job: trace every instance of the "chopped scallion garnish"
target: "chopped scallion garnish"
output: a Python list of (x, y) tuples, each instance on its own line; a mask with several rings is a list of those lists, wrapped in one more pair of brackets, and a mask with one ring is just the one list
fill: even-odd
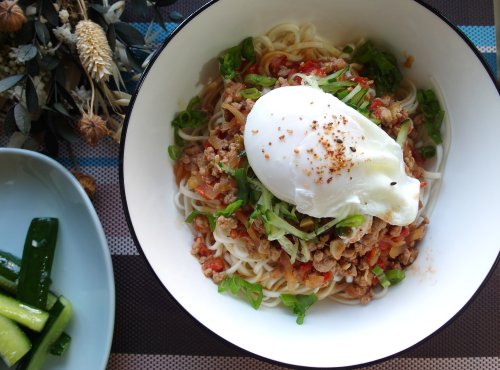
[(262, 75), (254, 74), (249, 74), (245, 76), (244, 81), (245, 83), (264, 87), (269, 87), (274, 86), (277, 80), (276, 78)]
[(240, 93), (241, 94), (243, 98), (248, 99), (254, 99), (252, 100), (258, 99), (261, 95), (261, 93), (257, 88), (253, 87), (255, 88), (244, 89), (246, 90), (241, 90)]

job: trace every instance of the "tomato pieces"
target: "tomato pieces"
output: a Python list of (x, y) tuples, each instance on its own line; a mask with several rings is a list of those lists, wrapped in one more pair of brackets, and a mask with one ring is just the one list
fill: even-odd
[(301, 63), (299, 67), (299, 72), (302, 73), (309, 75), (325, 76), (326, 74), (319, 61), (309, 60), (308, 61)]
[(195, 188), (195, 191), (199, 194), (205, 199), (210, 200), (216, 199), (218, 195), (218, 193), (214, 191), (212, 187), (206, 183), (202, 183)]
[(214, 272), (220, 272), (224, 270), (224, 259), (221, 257), (208, 257), (204, 263), (203, 264), (203, 269), (206, 270), (210, 269)]
[(385, 105), (383, 101), (381, 99), (375, 98), (370, 105), (368, 109), (371, 111), (373, 111), (380, 107), (385, 107)]

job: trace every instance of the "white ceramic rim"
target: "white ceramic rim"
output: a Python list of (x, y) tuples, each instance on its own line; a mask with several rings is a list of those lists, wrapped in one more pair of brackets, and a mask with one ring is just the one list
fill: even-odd
[[(129, 107), (129, 112), (126, 117), (121, 139), (120, 152), (120, 174), (120, 188), (123, 206), (127, 222), (133, 239), (141, 255), (143, 256), (152, 272), (158, 279), (166, 291), (183, 310), (185, 312), (196, 320), (202, 326), (230, 345), (237, 348), (247, 354), (268, 362), (290, 367), (290, 366), (299, 368), (308, 366), (296, 365), (271, 359), (249, 351), (227, 340), (208, 328), (189, 312), (169, 291), (164, 285), (148, 259), (143, 249), (135, 232), (127, 202), (124, 179), (124, 158), (127, 130), (133, 107), (143, 83), (147, 77), (148, 73), (156, 60), (169, 43), (182, 28), (205, 10), (221, 0), (212, 0), (200, 8), (192, 14), (175, 29), (158, 49), (152, 57), (146, 69), (143, 73), (131, 100)], [(490, 278), (492, 273), (500, 261), (500, 252), (494, 262), (486, 277), (472, 296), (461, 309), (439, 328), (437, 330), (405, 349), (373, 361), (359, 363), (347, 366), (339, 366), (342, 368), (350, 368), (372, 364), (380, 362), (396, 356), (409, 350), (420, 343), (427, 340), (447, 326), (467, 308)], [(437, 16), (447, 25), (460, 36), (467, 46), (471, 49), (486, 71), (500, 95), (500, 88), (493, 73), (485, 60), (472, 42), (467, 37), (463, 32), (438, 11), (431, 6), (419, 0), (411, 0), (429, 10)]]

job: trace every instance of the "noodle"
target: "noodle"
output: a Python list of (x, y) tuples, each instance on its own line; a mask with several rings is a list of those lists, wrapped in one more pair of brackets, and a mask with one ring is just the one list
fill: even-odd
[[(246, 87), (242, 82), (224, 81), (219, 78), (208, 84), (200, 95), (201, 110), (208, 115), (208, 122), (200, 128), (182, 128), (178, 130), (178, 136), (186, 142), (183, 155), (176, 164), (184, 167), (186, 176), (179, 182), (179, 191), (175, 198), (175, 206), (187, 217), (194, 211), (200, 212), (192, 224), (193, 232), (202, 238), (197, 238), (192, 251), (202, 264), (204, 273), (218, 283), (227, 276), (237, 274), (250, 283), (261, 284), (263, 294), (262, 305), (272, 307), (280, 304), (280, 294), (316, 295), (318, 300), (329, 298), (344, 304), (363, 304), (387, 294), (387, 286), (380, 287), (372, 270), (378, 264), (384, 263), (386, 269), (403, 270), (414, 261), (418, 252), (415, 244), (424, 234), (427, 222), (426, 207), (435, 183), (439, 181), (443, 158), (442, 148), (437, 146), (433, 169), (424, 169), (414, 156), (415, 150), (430, 141), (415, 127), (403, 149), (407, 171), (425, 184), (420, 193), (421, 204), (416, 221), (405, 227), (391, 226), (379, 219), (371, 218), (349, 236), (339, 237), (328, 232), (313, 242), (294, 241), (296, 248), (302, 248), (300, 255), (309, 262), (295, 261), (284, 252), (278, 242), (267, 240), (263, 225), (257, 220), (249, 227), (249, 219), (252, 209), (242, 208), (232, 217), (219, 216), (214, 231), (210, 231), (208, 213), (213, 214), (236, 199), (237, 186), (234, 179), (216, 166), (220, 162), (235, 168), (243, 166), (244, 160), (240, 154), (244, 151), (241, 132), (253, 103), (250, 99), (242, 99), (241, 94)], [(256, 55), (255, 70), (263, 75), (278, 77), (274, 88), (291, 84), (300, 84), (318, 87), (318, 77), (299, 69), (309, 61), (326, 71), (322, 76), (339, 71), (349, 65), (350, 59), (361, 43), (348, 43), (343, 49), (332, 45), (317, 35), (314, 26), (310, 24), (300, 25), (285, 23), (275, 27), (266, 34), (252, 39)], [(415, 85), (410, 80), (404, 80), (397, 95), (377, 97), (373, 82), (367, 82), (366, 105), (380, 99), (380, 107), (370, 111), (380, 119), (383, 129), (393, 137), (397, 135), (401, 121), (407, 118), (412, 120), (412, 127), (418, 125), (419, 104)], [(353, 62), (344, 74), (346, 79), (362, 78), (363, 65)], [(359, 85), (342, 98), (347, 102), (357, 94), (363, 86)], [(199, 185), (192, 186), (191, 181)]]

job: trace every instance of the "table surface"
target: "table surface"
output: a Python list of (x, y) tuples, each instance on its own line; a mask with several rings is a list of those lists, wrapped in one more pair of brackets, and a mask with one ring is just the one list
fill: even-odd
[[(119, 182), (119, 147), (115, 142), (105, 140), (96, 147), (91, 148), (83, 144), (75, 145), (73, 150), (81, 170), (95, 177), (97, 181), (97, 192), (93, 202), (104, 229), (112, 257), (116, 288), (116, 317), (113, 343), (107, 370), (187, 369), (281, 369), (278, 365), (257, 359), (229, 344), (205, 329), (181, 309), (178, 305), (165, 291), (138, 251), (131, 237), (121, 205)], [(497, 267), (486, 284), (469, 305), (450, 324), (428, 339), (392, 359), (366, 367), (370, 370), (411, 369), (500, 369), (500, 268)], [(424, 1), (437, 9), (472, 40), (494, 73), (497, 74), (493, 0), (428, 0)], [(181, 0), (163, 10), (166, 14), (174, 9), (186, 17), (204, 4), (206, 0)], [(148, 22), (128, 10), (121, 18), (143, 31), (147, 28)], [(63, 146), (59, 160), (68, 167), (71, 162)], [(170, 32), (176, 27), (177, 23), (167, 23)], [(168, 34), (164, 32), (158, 36), (164, 39)]]

